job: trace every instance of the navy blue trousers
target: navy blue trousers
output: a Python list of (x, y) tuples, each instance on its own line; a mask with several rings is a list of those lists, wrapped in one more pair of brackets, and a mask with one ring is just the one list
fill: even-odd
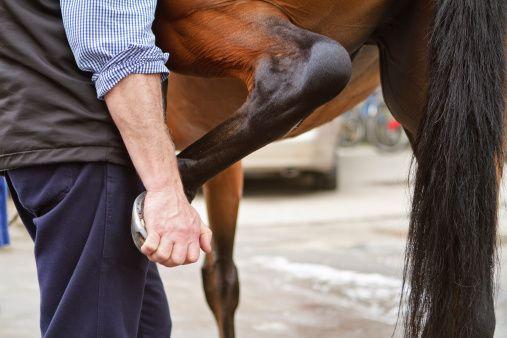
[(131, 210), (134, 199), (144, 189), (133, 169), (105, 163), (64, 163), (60, 164), (28, 167), (8, 171), (6, 176), (11, 193), (22, 220), (35, 243), (35, 256), (40, 292), (40, 322), (42, 336), (46, 338), (61, 337), (99, 337), (103, 338), (146, 337), (162, 338), (170, 336), (171, 324), (168, 304), (156, 265), (148, 261), (134, 246), (130, 233)]

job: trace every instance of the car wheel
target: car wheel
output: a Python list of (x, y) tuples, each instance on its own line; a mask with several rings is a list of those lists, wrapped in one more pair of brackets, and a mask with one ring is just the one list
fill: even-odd
[(312, 174), (313, 178), (313, 188), (320, 190), (335, 190), (339, 187), (337, 167), (335, 166), (327, 172), (316, 172)]

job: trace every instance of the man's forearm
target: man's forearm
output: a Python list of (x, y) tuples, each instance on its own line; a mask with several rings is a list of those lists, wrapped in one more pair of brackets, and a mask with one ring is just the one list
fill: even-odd
[(183, 195), (183, 189), (179, 175), (175, 154), (175, 150), (165, 123), (162, 102), (162, 94), (159, 75), (134, 74), (127, 77), (120, 82), (106, 95), (105, 99), (113, 119), (119, 130), (134, 165), (143, 183), (148, 191), (158, 191), (164, 189), (171, 189), (175, 193)]
[(134, 165), (147, 191), (144, 203), (143, 214), (148, 235), (141, 250), (149, 259), (167, 266), (175, 266), (198, 261), (200, 253), (199, 248), (211, 253), (211, 231), (205, 226), (196, 210), (189, 204), (184, 192), (179, 174), (174, 147), (164, 120), (160, 75), (136, 75), (128, 76), (119, 82), (105, 97), (111, 115), (119, 130)]

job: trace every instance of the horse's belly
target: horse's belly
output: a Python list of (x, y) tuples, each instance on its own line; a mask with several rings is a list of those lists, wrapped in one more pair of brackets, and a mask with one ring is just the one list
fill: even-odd
[(375, 30), (380, 25), (390, 16), (389, 13), (393, 11), (393, 4), (401, 0), (370, 0), (366, 1), (362, 0), (267, 0), (278, 7), (297, 25), (308, 30), (327, 36), (339, 42), (343, 45), (350, 51), (354, 51), (364, 44)]
[(229, 6), (240, 3), (256, 2), (260, 1), (270, 3), (281, 10), (295, 24), (306, 29), (329, 37), (339, 42), (350, 51), (354, 51), (364, 44), (379, 25), (389, 17), (389, 13), (404, 0), (276, 0), (162, 0), (166, 10), (164, 14), (167, 20), (176, 20), (197, 11), (202, 10)]

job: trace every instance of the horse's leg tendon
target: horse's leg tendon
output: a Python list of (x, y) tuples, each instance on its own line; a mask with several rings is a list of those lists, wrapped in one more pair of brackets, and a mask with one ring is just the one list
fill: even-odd
[(207, 301), (215, 317), (221, 338), (235, 338), (234, 321), (234, 316), (239, 300), (239, 284), (237, 270), (233, 260), (233, 250), (238, 210), (243, 188), (243, 171), (240, 163), (238, 162), (216, 176), (204, 185), (204, 190), (210, 226), (213, 231), (213, 253), (207, 256), (202, 270), (203, 284)]

